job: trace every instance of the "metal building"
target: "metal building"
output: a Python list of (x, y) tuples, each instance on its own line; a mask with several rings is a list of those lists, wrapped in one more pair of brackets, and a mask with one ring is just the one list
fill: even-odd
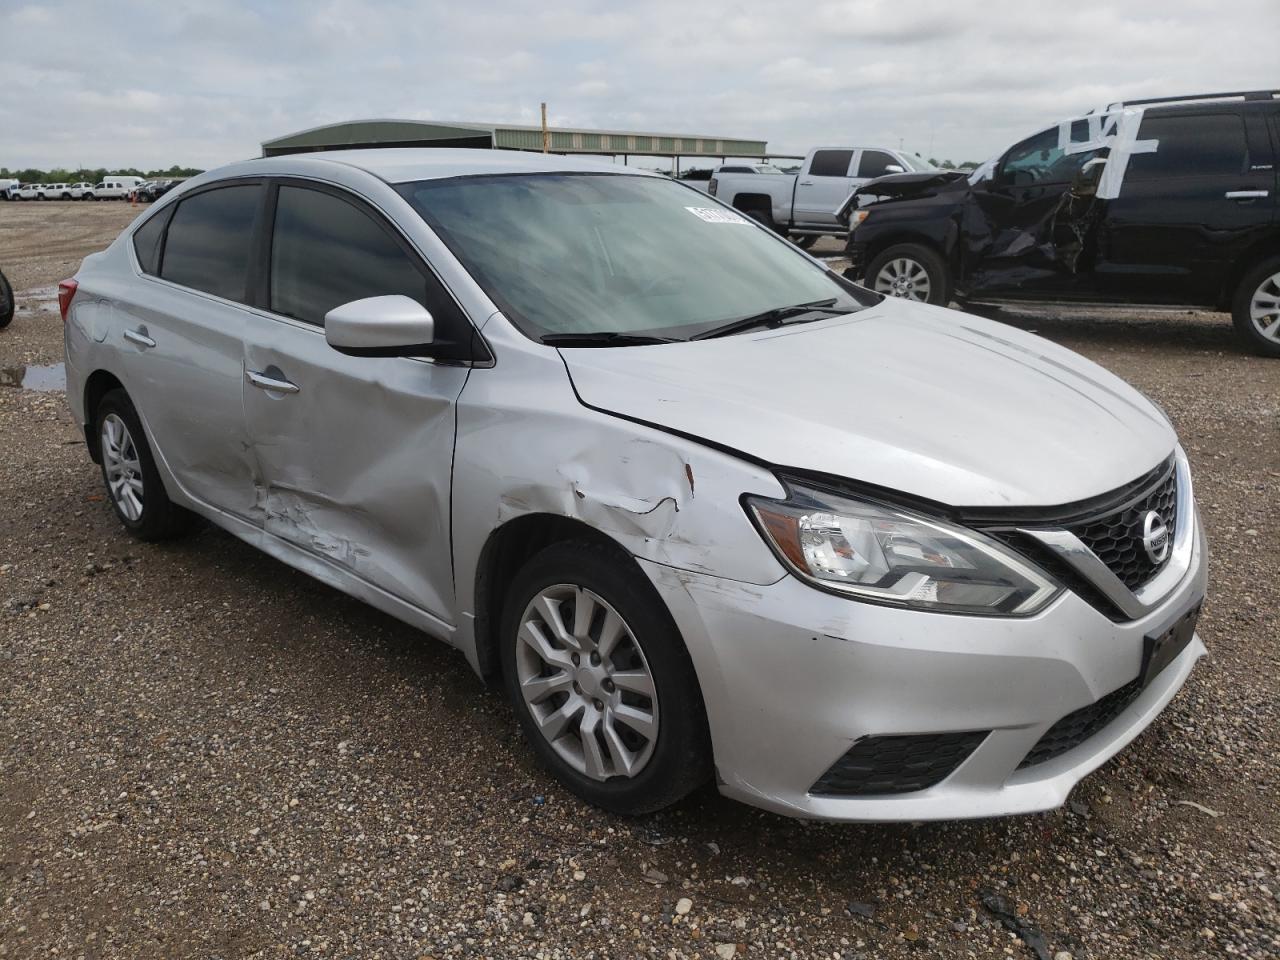
[[(262, 143), (263, 156), (366, 147), (460, 147), (542, 151), (542, 127), (535, 126), (396, 120), (360, 120), (321, 126)], [(768, 156), (766, 141), (726, 137), (549, 127), (549, 152), (561, 154), (589, 154), (627, 157), (633, 155), (672, 157), (761, 158)]]

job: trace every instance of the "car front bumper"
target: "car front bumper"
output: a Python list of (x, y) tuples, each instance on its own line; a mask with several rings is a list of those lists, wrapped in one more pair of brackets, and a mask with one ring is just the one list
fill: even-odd
[[(1141, 670), (1146, 636), (1159, 634), (1202, 601), (1206, 584), (1207, 552), (1197, 522), (1190, 568), (1159, 608), (1133, 622), (1115, 623), (1069, 591), (1036, 616), (1024, 619), (958, 616), (877, 606), (818, 591), (790, 575), (763, 588), (640, 561), (673, 614), (694, 661), (706, 706), (722, 794), (790, 816), (855, 821), (955, 819), (1035, 812), (1061, 806), (1073, 786), (1135, 738), (1176, 694), (1205, 649), (1198, 635), (1106, 725), (1054, 759), (1018, 769), (1031, 750), (1056, 722), (1136, 680)], [(836, 796), (813, 793), (814, 784), (862, 738), (959, 733), (986, 732), (978, 746), (939, 783), (906, 793)]]

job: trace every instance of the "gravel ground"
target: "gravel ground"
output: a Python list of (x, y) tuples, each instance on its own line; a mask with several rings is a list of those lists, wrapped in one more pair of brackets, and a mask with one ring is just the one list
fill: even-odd
[(213, 530), (162, 547), (132, 543), (113, 518), (60, 393), (19, 389), (24, 366), (60, 360), (60, 322), (47, 290), (133, 217), (124, 204), (0, 204), (0, 261), (25, 308), (0, 338), (0, 887), (0, 957), (776, 957), (1036, 957), (1037, 937), (1019, 940), (990, 907), (1043, 931), (1044, 958), (1280, 956), (1277, 787), (1277, 521), (1279, 365), (1242, 353), (1222, 316), (1182, 312), (1091, 313), (1074, 308), (1000, 311), (996, 316), (1082, 351), (1134, 382), (1169, 411), (1190, 454), (1212, 549), (1210, 600), (1200, 626), (1211, 653), (1153, 728), (1078, 787), (1066, 809), (1037, 816), (963, 823), (871, 826), (803, 824), (752, 810), (705, 791), (664, 815), (628, 821), (583, 806), (536, 769), (500, 696), (483, 688), (456, 653)]

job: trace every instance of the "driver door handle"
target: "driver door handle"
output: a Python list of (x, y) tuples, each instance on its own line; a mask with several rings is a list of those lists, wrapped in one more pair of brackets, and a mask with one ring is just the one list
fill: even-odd
[(259, 372), (246, 370), (246, 378), (250, 384), (257, 388), (270, 392), (275, 392), (289, 394), (295, 394), (299, 392), (300, 388), (292, 382), (267, 376)]
[(1225, 198), (1236, 200), (1266, 198), (1269, 194), (1269, 190), (1238, 190), (1234, 191), (1229, 191), (1225, 193)]

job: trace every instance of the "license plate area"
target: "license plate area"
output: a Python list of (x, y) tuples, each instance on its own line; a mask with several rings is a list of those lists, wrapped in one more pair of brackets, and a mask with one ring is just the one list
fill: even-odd
[(1185, 649), (1192, 639), (1200, 612), (1198, 604), (1159, 634), (1145, 636), (1144, 642), (1143, 667), (1140, 675), (1141, 684), (1144, 688)]

